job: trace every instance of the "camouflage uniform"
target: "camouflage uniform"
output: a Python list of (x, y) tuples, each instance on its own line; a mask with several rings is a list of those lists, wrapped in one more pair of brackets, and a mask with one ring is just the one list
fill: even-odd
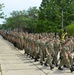
[(23, 43), (24, 47), (24, 54), (27, 54), (27, 45), (26, 38), (27, 40), (26, 35), (25, 33), (23, 37), (24, 45)]
[(70, 68), (71, 68), (71, 66), (73, 63), (72, 57), (70, 56), (69, 51), (70, 53), (69, 48), (70, 50), (69, 45), (69, 41), (67, 40), (63, 46), (62, 50), (61, 51), (61, 58), (59, 66), (61, 67), (61, 66), (65, 65)]
[(31, 47), (32, 51), (31, 49), (31, 55), (32, 59), (35, 58), (35, 48), (34, 37), (31, 41)]
[(26, 52), (28, 56), (29, 54), (29, 39), (27, 35), (26, 40)]
[(37, 61), (39, 57), (40, 53), (39, 51), (39, 47), (40, 41), (39, 40), (35, 40), (35, 61)]
[(40, 62), (42, 66), (45, 56), (45, 42), (42, 38), (40, 41)]
[(23, 47), (23, 34), (21, 32), (19, 36), (20, 42), (20, 48), (22, 51)]
[(55, 39), (54, 44), (54, 51), (55, 53), (53, 59), (54, 64), (57, 66), (58, 64), (57, 56), (59, 51), (60, 45), (60, 40), (59, 39)]
[[(54, 52), (53, 48), (54, 50), (53, 45), (52, 43), (51, 45), (49, 41), (47, 44), (47, 51), (46, 49), (47, 53), (47, 58), (45, 62), (46, 67), (48, 63), (50, 65), (50, 69), (53, 69), (52, 61), (52, 57), (54, 53)], [(51, 39), (50, 41), (52, 41)]]

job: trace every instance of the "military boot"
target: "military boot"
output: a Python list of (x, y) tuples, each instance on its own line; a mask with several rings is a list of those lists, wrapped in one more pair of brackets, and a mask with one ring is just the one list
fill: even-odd
[(40, 62), (41, 65), (43, 65), (43, 62)]
[(51, 70), (54, 68), (51, 64), (50, 67)]
[(44, 63), (45, 66), (48, 66), (47, 63)]
[(63, 67), (62, 69), (60, 65), (58, 68), (58, 70), (63, 70)]
[(39, 60), (37, 59), (36, 57), (34, 60), (35, 62)]

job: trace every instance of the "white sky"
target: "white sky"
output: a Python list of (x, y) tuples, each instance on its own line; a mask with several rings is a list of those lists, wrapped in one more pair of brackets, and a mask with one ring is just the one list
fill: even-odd
[[(26, 10), (30, 7), (34, 7), (35, 6), (39, 7), (41, 3), (42, 0), (0, 0), (0, 4), (4, 3), (5, 8), (4, 6), (3, 11), (5, 14), (5, 15), (9, 16), (10, 12), (14, 11), (13, 10), (17, 11), (15, 10)], [(1, 18), (0, 20), (0, 24), (1, 24), (3, 20)]]

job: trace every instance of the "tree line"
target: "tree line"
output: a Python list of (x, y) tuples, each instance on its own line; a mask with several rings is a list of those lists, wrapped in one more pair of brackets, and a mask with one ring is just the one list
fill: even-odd
[[(36, 33), (34, 32), (38, 33), (45, 32), (60, 32), (60, 29), (62, 29), (62, 25), (63, 23), (63, 28), (67, 28), (68, 31), (70, 31), (69, 29), (72, 27), (67, 27), (67, 26), (72, 25), (74, 25), (74, 0), (42, 0), (41, 4), (40, 5), (39, 9), (36, 8), (38, 7), (31, 7), (27, 10), (17, 11), (13, 11), (10, 13), (10, 17), (6, 18), (5, 17), (5, 22), (2, 24), (0, 28), (7, 29), (8, 31), (8, 29), (12, 30), (10, 29), (16, 29), (16, 27), (19, 31), (19, 29), (23, 29), (25, 31)], [(3, 5), (0, 4), (0, 9), (1, 9)], [(63, 11), (63, 15), (62, 13)], [(0, 15), (1, 17), (1, 13)], [(73, 27), (74, 27), (74, 26), (71, 26)]]

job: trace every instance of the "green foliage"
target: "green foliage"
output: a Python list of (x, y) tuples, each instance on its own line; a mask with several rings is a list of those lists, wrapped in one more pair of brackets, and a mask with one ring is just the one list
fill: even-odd
[[(28, 31), (29, 32), (35, 32), (39, 33), (44, 32), (57, 32), (61, 33), (60, 29), (62, 28), (62, 10), (63, 12), (64, 17), (63, 15), (64, 28), (65, 27), (71, 24), (72, 22), (73, 20), (74, 22), (74, 0), (42, 0), (42, 2), (39, 8), (39, 11), (36, 7), (32, 7), (31, 9), (31, 7), (26, 11), (27, 10), (19, 11), (14, 11), (11, 13), (10, 14), (11, 16), (7, 18), (4, 19), (6, 20), (2, 27), (5, 29), (12, 29), (16, 28), (19, 29), (21, 28)], [(0, 5), (0, 9), (2, 8)]]
[(38, 13), (38, 9), (36, 7), (32, 7), (31, 9), (31, 7), (26, 11), (27, 10), (18, 11), (14, 11), (11, 13), (10, 14), (11, 16), (7, 18), (4, 19), (6, 20), (4, 24), (6, 25), (4, 26), (8, 26), (4, 28), (9, 29), (16, 29), (20, 30), (21, 29), (28, 30), (29, 32), (33, 32), (34, 31), (37, 20)]
[(0, 18), (4, 18), (4, 12), (2, 12), (2, 8), (4, 7), (4, 4), (0, 4)]
[[(63, 16), (64, 22), (64, 26), (65, 26), (69, 25), (73, 20), (74, 22), (74, 0), (42, 0), (42, 2), (39, 9), (38, 18), (38, 22), (36, 31), (41, 32), (54, 32), (54, 31), (58, 32), (58, 30), (62, 28), (62, 10), (64, 13), (63, 12), (64, 16), (64, 18)], [(40, 28), (41, 27), (43, 28)]]
[(72, 23), (68, 26), (66, 27), (67, 29), (68, 36), (69, 35), (74, 37), (74, 22)]

